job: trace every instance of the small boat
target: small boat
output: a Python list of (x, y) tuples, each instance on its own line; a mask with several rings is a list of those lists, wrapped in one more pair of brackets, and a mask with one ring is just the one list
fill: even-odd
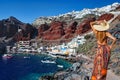
[(26, 59), (30, 59), (30, 57), (29, 56), (25, 56), (22, 58)]
[(58, 66), (56, 67), (63, 68), (63, 65), (56, 65)]
[(13, 57), (12, 54), (4, 54), (2, 57), (2, 58), (7, 59), (9, 59)]
[(55, 61), (45, 60), (46, 61), (42, 60), (40, 61), (43, 63), (57, 63)]

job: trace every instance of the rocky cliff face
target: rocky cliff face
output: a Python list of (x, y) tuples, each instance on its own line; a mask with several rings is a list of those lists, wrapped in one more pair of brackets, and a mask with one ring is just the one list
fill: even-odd
[(76, 32), (77, 35), (86, 33), (87, 31), (91, 30), (90, 23), (91, 22), (97, 20), (94, 18), (90, 18), (86, 20), (83, 21), (83, 23), (82, 21), (80, 25), (78, 25)]
[(13, 38), (11, 40), (17, 41), (22, 40), (28, 40), (34, 37), (35, 33), (34, 35), (35, 31), (37, 31), (32, 25), (24, 23), (18, 20), (14, 17), (10, 16), (12, 17), (7, 18), (9, 19), (4, 19), (0, 21), (0, 38), (5, 38), (2, 40), (6, 40), (11, 41), (8, 39)]
[(37, 29), (30, 24), (26, 23), (24, 23), (16, 19), (16, 18), (12, 16), (7, 19), (0, 20), (0, 53), (4, 53), (5, 51), (5, 49), (7, 45), (12, 45), (10, 46), (14, 45), (15, 42), (22, 40), (29, 40), (33, 38), (37, 35)]
[(102, 15), (97, 19), (100, 20), (104, 20), (108, 21), (114, 17), (114, 14), (110, 13), (107, 13)]
[(109, 14), (107, 13), (105, 14), (104, 14), (98, 17), (94, 16), (91, 17), (87, 15), (88, 16), (84, 18), (80, 21), (78, 21), (72, 20), (70, 23), (58, 21), (53, 21), (49, 24), (45, 23), (47, 24), (42, 24), (42, 25), (38, 27), (38, 38), (42, 38), (43, 41), (49, 41), (47, 42), (51, 41), (54, 42), (56, 40), (58, 42), (62, 41), (67, 42), (65, 41), (70, 41), (70, 39), (71, 39), (76, 35), (80, 35), (85, 33), (91, 30), (90, 23), (91, 21), (100, 20), (104, 20), (104, 19), (108, 21), (114, 17), (114, 15), (110, 13)]

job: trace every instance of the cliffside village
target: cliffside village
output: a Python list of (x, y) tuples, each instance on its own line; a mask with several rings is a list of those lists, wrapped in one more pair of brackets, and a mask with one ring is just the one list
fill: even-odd
[(84, 35), (82, 36), (78, 36), (80, 35), (77, 36), (70, 41), (71, 42), (60, 44), (62, 45), (50, 46), (37, 46), (40, 44), (36, 43), (38, 42), (34, 40), (22, 41), (17, 42), (13, 47), (9, 46), (6, 47), (7, 53), (19, 53), (34, 54), (41, 53), (45, 53), (53, 55), (69, 55), (67, 56), (75, 55), (77, 53), (76, 50), (77, 47), (82, 44), (85, 43), (86, 40), (84, 39)]

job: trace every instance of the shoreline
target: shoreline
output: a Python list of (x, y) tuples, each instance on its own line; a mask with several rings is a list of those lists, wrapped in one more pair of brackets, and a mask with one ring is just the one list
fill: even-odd
[[(66, 70), (69, 66), (70, 65), (71, 67), (71, 64), (67, 61), (63, 59), (55, 58), (55, 59), (52, 57), (48, 55), (44, 54), (33, 54), (35, 55), (27, 54), (12, 54), (12, 58), (6, 59), (3, 60), (2, 57), (2, 55), (0, 56), (2, 60), (3, 64), (3, 66), (5, 65), (6, 67), (8, 62), (9, 64), (7, 65), (10, 65), (10, 64), (15, 67), (13, 71), (18, 68), (19, 69), (21, 69), (21, 66), (23, 70), (24, 68), (26, 72), (26, 69), (28, 72), (32, 70), (34, 71), (31, 72), (26, 74), (25, 78), (32, 77), (30, 78), (35, 77), (33, 78), (38, 77), (39, 79), (39, 76), (52, 75), (57, 72), (62, 70)], [(12, 73), (16, 75), (17, 75), (19, 74), (18, 70), (17, 73)], [(17, 64), (19, 65), (17, 65), (11, 64), (11, 62)], [(24, 79), (24, 76), (21, 76), (21, 78), (23, 77)], [(29, 68), (32, 68), (28, 70), (27, 69)], [(41, 61), (45, 61), (45, 63), (43, 62)], [(9, 66), (8, 67), (8, 69), (10, 69)], [(44, 73), (43, 74), (43, 75), (40, 74)], [(3, 76), (6, 77), (6, 75)], [(6, 62), (5, 64), (3, 63)], [(10, 80), (12, 80), (11, 78)], [(36, 65), (33, 65), (34, 64)], [(25, 65), (27, 66), (24, 66)], [(4, 68), (3, 69), (4, 71)], [(44, 72), (41, 72), (42, 71)], [(9, 75), (9, 72), (8, 73)], [(32, 73), (34, 74), (31, 74)]]
[[(51, 78), (49, 79), (56, 80), (73, 80), (71, 79), (78, 80), (90, 80), (91, 74), (92, 74), (93, 64), (93, 59), (92, 59), (85, 55), (81, 54), (78, 55), (74, 57), (70, 57), (64, 58), (66, 60), (73, 63), (72, 67), (71, 67), (66, 70), (56, 72), (53, 76), (42, 76), (42, 79), (40, 78), (39, 80), (46, 79)], [(115, 74), (112, 69), (108, 69), (107, 80), (114, 80), (112, 79), (119, 80), (120, 78), (120, 76)], [(61, 58), (60, 55), (59, 57)], [(110, 67), (110, 64), (109, 65)]]
[[(73, 64), (72, 65), (70, 68), (63, 70), (56, 71), (56, 72), (50, 75), (48, 74), (49, 75), (44, 75), (39, 77), (39, 80), (45, 79), (49, 79), (47, 78), (54, 80), (65, 80), (69, 79), (80, 80), (77, 78), (81, 78), (81, 80), (89, 80), (92, 72), (93, 64), (93, 59), (85, 55), (81, 54), (74, 56), (68, 56), (58, 55), (54, 55), (46, 53), (42, 52), (44, 53), (36, 54), (30, 54), (32, 55), (42, 55), (40, 54), (50, 56), (57, 59), (58, 58), (64, 59), (65, 60)], [(114, 80), (119, 80), (120, 78), (119, 76), (114, 73), (111, 69), (108, 69), (108, 73), (107, 78), (109, 80), (113, 80), (114, 77), (116, 79)], [(23, 55), (26, 54), (24, 55), (29, 55), (29, 54), (23, 53)]]
[[(62, 79), (67, 80), (67, 79), (70, 80), (68, 79), (72, 80), (69, 78), (72, 76), (75, 77), (75, 76), (79, 77), (74, 79), (76, 80), (80, 80), (78, 78), (80, 78), (82, 80), (84, 78), (85, 79), (86, 77), (86, 80), (89, 80), (89, 76), (91, 75), (91, 69), (89, 69), (85, 66), (90, 64), (92, 60), (86, 56), (82, 54), (78, 55), (76, 58), (76, 56), (66, 57), (63, 59), (67, 60), (67, 61), (72, 63), (72, 66), (69, 68), (65, 70), (59, 71), (54, 74), (52, 75), (54, 76), (44, 76), (40, 77), (40, 79), (39, 80), (45, 79), (49, 79), (48, 78), (52, 80), (64, 80)], [(59, 57), (61, 58), (60, 55)]]

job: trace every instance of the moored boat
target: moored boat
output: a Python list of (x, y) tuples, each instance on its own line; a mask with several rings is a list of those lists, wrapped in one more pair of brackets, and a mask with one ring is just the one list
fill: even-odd
[(13, 57), (12, 54), (4, 54), (2, 57), (2, 58), (9, 59)]
[(57, 63), (55, 61), (45, 60), (46, 61), (42, 60), (40, 61), (43, 63)]

